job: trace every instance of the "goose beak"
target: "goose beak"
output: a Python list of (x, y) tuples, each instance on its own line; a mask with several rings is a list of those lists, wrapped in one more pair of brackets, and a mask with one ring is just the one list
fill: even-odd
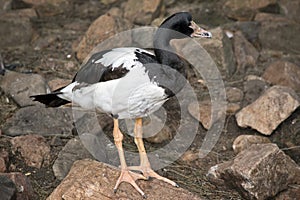
[(212, 36), (211, 32), (207, 31), (200, 27), (193, 21), (192, 21), (190, 26), (188, 26), (194, 30), (194, 31), (191, 35), (191, 37), (199, 37), (208, 38), (212, 38)]

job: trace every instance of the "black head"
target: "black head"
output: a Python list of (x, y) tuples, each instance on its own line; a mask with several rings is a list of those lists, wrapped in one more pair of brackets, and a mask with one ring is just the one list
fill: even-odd
[(160, 28), (163, 28), (170, 29), (190, 37), (202, 37), (211, 38), (211, 33), (199, 27), (192, 19), (192, 17), (190, 13), (188, 12), (180, 12), (176, 13), (167, 18), (160, 26)]

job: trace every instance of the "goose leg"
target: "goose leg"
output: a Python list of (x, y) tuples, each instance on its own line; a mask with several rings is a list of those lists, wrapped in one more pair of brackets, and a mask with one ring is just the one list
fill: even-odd
[(129, 170), (126, 163), (123, 149), (122, 145), (123, 135), (119, 129), (118, 124), (118, 120), (116, 119), (114, 119), (114, 124), (113, 135), (115, 144), (118, 150), (119, 158), (120, 158), (121, 170), (121, 174), (117, 181), (115, 186), (114, 189), (115, 194), (116, 192), (118, 187), (122, 182), (126, 182), (130, 184), (145, 198), (146, 196), (145, 194), (136, 183), (135, 181), (139, 179), (146, 179), (143, 175), (139, 174), (129, 171)]
[(140, 166), (132, 166), (128, 167), (130, 170), (139, 171), (143, 173), (144, 177), (148, 178), (151, 177), (161, 180), (170, 184), (177, 187), (179, 186), (173, 181), (161, 176), (151, 169), (151, 166), (147, 156), (143, 141), (142, 136), (143, 133), (142, 128), (142, 120), (141, 118), (137, 118), (135, 123), (134, 134), (134, 140), (137, 146), (139, 152), (140, 158)]

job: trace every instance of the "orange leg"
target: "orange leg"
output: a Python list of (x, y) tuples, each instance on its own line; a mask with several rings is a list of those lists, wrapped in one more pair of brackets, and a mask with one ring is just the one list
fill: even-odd
[(116, 192), (118, 187), (122, 182), (126, 182), (130, 184), (145, 198), (146, 196), (145, 194), (136, 183), (135, 181), (139, 179), (146, 179), (143, 175), (139, 174), (129, 171), (129, 170), (126, 163), (124, 153), (122, 146), (123, 135), (119, 129), (118, 124), (118, 120), (116, 119), (114, 119), (114, 124), (113, 135), (116, 147), (117, 147), (119, 155), (121, 167), (121, 174), (117, 181), (115, 186), (114, 188), (114, 192)]
[(137, 118), (136, 120), (134, 132), (135, 137), (134, 140), (137, 146), (139, 152), (140, 158), (140, 166), (132, 166), (128, 167), (130, 170), (139, 171), (143, 173), (143, 175), (147, 178), (151, 177), (161, 180), (170, 184), (174, 186), (178, 187), (178, 186), (175, 182), (170, 180), (166, 178), (161, 176), (151, 169), (151, 166), (147, 156), (143, 141), (142, 136), (143, 133), (142, 128), (142, 120), (141, 118)]

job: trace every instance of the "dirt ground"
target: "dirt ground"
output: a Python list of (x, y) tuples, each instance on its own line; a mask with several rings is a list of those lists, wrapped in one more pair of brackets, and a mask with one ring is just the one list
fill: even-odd
[[(55, 40), (46, 48), (40, 51), (34, 50), (34, 45), (10, 49), (1, 52), (4, 61), (8, 69), (24, 73), (36, 73), (40, 74), (48, 80), (59, 78), (71, 79), (80, 66), (80, 62), (76, 60), (76, 57), (72, 51), (72, 45), (78, 44), (78, 39), (84, 34), (90, 23), (99, 16), (107, 11), (110, 7), (99, 3), (91, 8), (84, 5), (84, 1), (74, 0), (74, 8), (67, 12), (53, 16), (35, 19), (33, 23), (39, 35), (43, 37), (48, 36), (55, 37)], [(219, 140), (212, 152), (202, 159), (197, 159), (191, 162), (184, 162), (180, 159), (159, 173), (175, 181), (182, 187), (207, 199), (242, 199), (238, 193), (232, 190), (222, 188), (218, 188), (207, 180), (206, 175), (210, 167), (220, 162), (232, 159), (235, 155), (231, 147), (234, 139), (241, 134), (256, 134), (258, 133), (250, 129), (242, 129), (238, 127), (234, 116), (229, 115), (226, 119), (225, 127)], [(47, 167), (39, 169), (27, 167), (20, 155), (10, 155), (10, 162), (9, 160), (10, 171), (18, 171), (25, 174), (30, 173), (29, 177), (33, 186), (36, 195), (35, 199), (45, 199), (56, 187), (61, 182), (55, 178), (52, 170), (52, 166), (59, 152), (70, 138), (62, 138), (63, 144), (59, 146), (51, 146), (51, 164)], [(286, 153), (300, 165), (300, 155), (298, 146), (300, 139), (300, 108), (281, 124), (270, 138), (271, 141), (276, 143)], [(0, 130), (5, 121), (13, 115), (18, 109), (17, 105), (10, 99), (1, 93), (0, 100)], [(205, 130), (201, 125), (194, 141), (190, 148), (192, 150), (198, 149), (202, 142), (205, 135)], [(11, 153), (9, 138), (8, 136), (0, 135), (0, 148), (4, 148)], [(82, 20), (82, 26), (78, 27), (76, 31), (68, 29), (68, 25), (77, 20)], [(191, 82), (196, 88), (199, 97), (202, 98), (203, 88), (196, 83), (195, 77)], [(237, 76), (236, 79), (228, 81), (226, 84), (237, 87), (241, 87), (236, 82), (240, 80)], [(134, 146), (134, 143), (128, 137), (125, 146)], [(160, 146), (146, 143), (146, 148), (150, 149)], [(66, 68), (68, 61), (71, 61), (76, 64)], [(48, 144), (51, 143), (52, 137), (47, 137)], [(83, 15), (82, 9), (86, 9)], [(71, 58), (66, 57), (71, 54)], [(285, 137), (288, 133), (289, 137)]]

